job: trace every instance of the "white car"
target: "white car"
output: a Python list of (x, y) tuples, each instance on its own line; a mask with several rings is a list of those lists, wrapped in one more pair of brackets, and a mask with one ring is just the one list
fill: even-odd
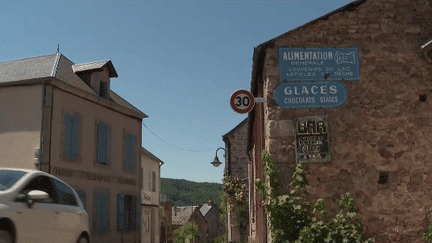
[(79, 197), (75, 190), (59, 179), (45, 172), (34, 170), (4, 168), (0, 168), (0, 243), (86, 243), (90, 242), (88, 216)]

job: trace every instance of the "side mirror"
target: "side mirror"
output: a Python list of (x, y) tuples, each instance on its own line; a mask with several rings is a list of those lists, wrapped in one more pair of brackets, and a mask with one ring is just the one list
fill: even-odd
[(45, 200), (49, 198), (49, 194), (43, 191), (37, 190), (33, 190), (29, 192), (28, 193), (28, 199), (35, 200)]
[(27, 193), (27, 205), (30, 209), (35, 201), (45, 200), (49, 198), (49, 194), (43, 191), (37, 190), (33, 190)]

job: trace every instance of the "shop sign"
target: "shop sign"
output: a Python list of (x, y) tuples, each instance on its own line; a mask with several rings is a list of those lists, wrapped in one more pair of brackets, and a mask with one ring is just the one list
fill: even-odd
[(280, 81), (297, 81), (301, 80), (306, 81), (341, 80), (356, 81), (360, 80), (359, 55), (358, 47), (342, 48), (326, 47), (324, 48), (279, 48), (279, 77)]
[(297, 118), (295, 124), (295, 129), (296, 159), (297, 163), (314, 162), (326, 162), (330, 161), (330, 150), (328, 132), (328, 124), (326, 116), (313, 116), (307, 117)]
[(307, 108), (317, 108), (338, 107), (344, 104), (347, 100), (348, 92), (346, 88), (342, 83), (335, 81), (329, 81), (327, 82), (286, 82), (281, 84), (274, 89), (273, 97), (276, 104), (282, 107), (294, 109)]

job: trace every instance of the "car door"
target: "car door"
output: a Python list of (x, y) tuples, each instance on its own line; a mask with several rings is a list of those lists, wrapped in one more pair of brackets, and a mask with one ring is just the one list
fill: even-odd
[(54, 223), (57, 216), (52, 209), (55, 204), (55, 197), (53, 185), (49, 177), (41, 175), (32, 178), (24, 188), (19, 193), (24, 195), (33, 190), (38, 190), (43, 191), (49, 194), (49, 198), (46, 200), (36, 201), (29, 207), (26, 199), (22, 200), (17, 200), (14, 204), (16, 215), (15, 215), (17, 231), (17, 242), (22, 243), (32, 242), (37, 243), (47, 243), (56, 242), (51, 236), (52, 229), (54, 228)]
[(85, 213), (84, 209), (79, 206), (78, 201), (71, 187), (60, 181), (56, 179), (51, 178), (56, 191), (57, 199), (57, 204), (55, 209), (58, 213), (58, 217), (56, 225), (56, 232), (55, 239), (57, 239), (57, 242), (76, 242), (85, 222)]

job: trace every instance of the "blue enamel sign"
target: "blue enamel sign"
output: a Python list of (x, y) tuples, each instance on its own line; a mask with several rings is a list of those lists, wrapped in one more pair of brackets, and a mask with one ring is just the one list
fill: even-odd
[(296, 109), (330, 107), (337, 107), (342, 105), (347, 101), (348, 92), (345, 86), (341, 83), (337, 81), (328, 81), (324, 82), (286, 82), (281, 84), (274, 89), (273, 97), (277, 105), (286, 108)]
[(349, 48), (279, 48), (279, 77), (280, 81), (314, 81), (337, 80), (347, 80), (351, 81), (360, 80), (359, 55), (358, 48), (354, 47)]

